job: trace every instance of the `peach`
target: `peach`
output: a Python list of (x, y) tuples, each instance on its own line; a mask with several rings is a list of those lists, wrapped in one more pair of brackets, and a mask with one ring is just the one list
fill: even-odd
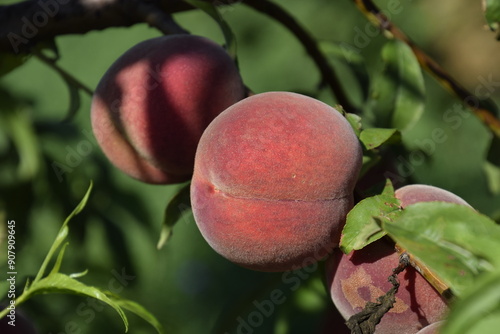
[[(360, 250), (344, 255), (340, 251), (327, 261), (327, 278), (333, 302), (337, 307), (346, 320), (353, 315), (361, 311), (368, 301), (375, 302), (377, 297), (381, 296), (391, 288), (391, 284), (386, 280), (398, 264), (399, 256), (395, 251), (393, 245), (388, 243), (384, 240), (380, 240)], [(382, 319), (377, 328), (377, 333), (415, 333), (429, 324), (442, 320), (448, 308), (446, 302), (436, 290), (412, 267), (408, 267), (399, 277), (401, 285), (396, 296), (396, 302), (394, 306)], [(471, 206), (457, 195), (437, 187), (419, 184), (411, 184), (395, 190), (395, 195), (401, 202), (402, 208), (415, 203), (420, 202), (443, 201), (467, 206)]]
[(284, 271), (303, 267), (319, 260), (338, 245), (346, 216), (353, 204), (353, 189), (361, 166), (362, 150), (354, 131), (344, 117), (335, 109), (317, 100), (300, 94), (285, 92), (267, 92), (249, 97), (235, 104), (223, 112), (208, 126), (201, 139), (197, 150), (191, 188), (191, 198), (194, 217), (201, 233), (214, 250), (231, 261), (244, 267), (262, 271)]
[(195, 151), (200, 137), (206, 127), (219, 113), (245, 96), (245, 89), (235, 63), (222, 47), (204, 37), (188, 35), (170, 35), (146, 40), (132, 47), (114, 62), (101, 79), (95, 91), (91, 107), (91, 119), (93, 131), (98, 143), (109, 160), (118, 168), (130, 176), (147, 183), (162, 184), (182, 182), (190, 179), (193, 171)]
[(439, 321), (437, 322), (436, 322), (427, 326), (418, 332), (416, 333), (419, 334), (438, 334), (439, 332), (439, 330), (444, 323), (444, 321)]
[[(327, 260), (327, 280), (333, 301), (339, 311), (346, 320), (363, 309), (368, 301), (376, 302), (377, 298), (385, 294), (392, 286), (387, 277), (392, 274), (392, 269), (398, 266), (399, 256), (394, 250), (394, 246), (383, 239), (381, 239), (358, 251), (351, 252), (348, 256), (339, 251), (335, 252), (333, 256)], [(393, 308), (386, 313), (376, 327), (376, 333), (391, 334), (413, 334), (430, 324), (443, 318), (448, 308), (446, 302), (436, 290), (412, 267), (408, 267), (405, 271), (398, 275), (400, 286), (396, 296), (396, 302)]]
[(395, 195), (400, 201), (403, 208), (409, 205), (414, 204), (420, 202), (425, 202), (440, 201), (454, 203), (471, 207), (467, 202), (460, 197), (446, 190), (433, 186), (421, 184), (412, 184), (400, 188), (395, 191)]

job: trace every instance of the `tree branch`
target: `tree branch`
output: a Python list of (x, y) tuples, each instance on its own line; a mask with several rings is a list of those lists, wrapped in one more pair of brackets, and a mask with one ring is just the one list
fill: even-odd
[(327, 59), (318, 47), (317, 43), (309, 34), (295, 19), (279, 6), (268, 0), (246, 0), (242, 3), (260, 12), (267, 14), (282, 24), (300, 41), (315, 63), (320, 71), (322, 76), (323, 82), (329, 86), (334, 96), (340, 105), (346, 110), (351, 113), (356, 113), (356, 109), (351, 103), (347, 97), (343, 88), (333, 69), (330, 65)]
[(51, 0), (30, 0), (10, 5), (0, 6), (0, 51), (12, 53), (28, 52), (30, 48), (39, 42), (53, 39), (57, 36), (69, 34), (83, 34), (93, 30), (100, 30), (112, 27), (127, 27), (138, 23), (145, 22), (157, 28), (165, 34), (172, 33), (185, 33), (185, 31), (175, 23), (169, 14), (192, 9), (189, 5), (181, 0)]
[(465, 105), (469, 107), (472, 111), (483, 123), (490, 131), (498, 137), (500, 137), (500, 120), (497, 118), (495, 104), (489, 99), (481, 99), (477, 97), (462, 86), (439, 66), (436, 62), (421, 49), (383, 14), (377, 6), (370, 0), (353, 0), (360, 11), (366, 16), (368, 20), (382, 29), (388, 32), (394, 37), (404, 42), (410, 47), (417, 58), (421, 66), (435, 78), (443, 87), (461, 100)]

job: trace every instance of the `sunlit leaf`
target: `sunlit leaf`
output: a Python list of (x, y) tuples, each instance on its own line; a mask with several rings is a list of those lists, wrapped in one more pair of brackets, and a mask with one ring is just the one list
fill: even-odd
[(166, 207), (163, 220), (160, 236), (157, 246), (158, 249), (161, 249), (169, 240), (172, 235), (175, 224), (179, 221), (186, 210), (190, 208), (190, 183), (186, 183), (179, 191), (169, 202)]
[(500, 271), (497, 271), (484, 275), (474, 282), (474, 284), (466, 293), (463, 298), (454, 303), (453, 307), (444, 325), (440, 330), (440, 334), (490, 334), (498, 333), (498, 329), (500, 325)]
[(466, 289), (471, 287), (480, 273), (500, 267), (500, 226), (487, 217), (478, 213), (469, 207), (452, 203), (438, 202), (425, 202), (407, 206), (394, 221), (385, 220), (382, 224), (384, 231), (401, 246), (438, 276), (449, 287), (456, 296), (461, 296)]
[(386, 234), (382, 229), (380, 225), (380, 221), (392, 221), (401, 213), (399, 201), (395, 198), (393, 192), (391, 195), (392, 184), (387, 186), (382, 194), (369, 197), (361, 201), (349, 212), (342, 234), (340, 248), (346, 255), (352, 251), (361, 249), (367, 245), (381, 238)]
[(67, 241), (61, 248), (59, 252), (58, 256), (51, 271), (49, 275), (52, 274), (58, 273), (63, 259), (66, 248), (67, 247), (69, 243)]
[(373, 128), (369, 128), (364, 130), (360, 133), (360, 139), (366, 149), (371, 150), (379, 147), (384, 144), (389, 143), (398, 143), (401, 139), (401, 135), (399, 131), (395, 129)]

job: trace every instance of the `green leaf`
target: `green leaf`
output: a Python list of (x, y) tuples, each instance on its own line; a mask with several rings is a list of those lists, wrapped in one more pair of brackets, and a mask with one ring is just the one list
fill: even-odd
[[(472, 288), (468, 290), (464, 297), (456, 302), (451, 309), (446, 321), (440, 331), (440, 334), (485, 334), (489, 333), (493, 334), (498, 333), (498, 326), (500, 326), (500, 270), (484, 275), (477, 280)], [(493, 322), (497, 326), (492, 326)]]
[(186, 183), (179, 191), (169, 202), (166, 207), (163, 220), (162, 227), (159, 240), (157, 246), (158, 249), (160, 249), (168, 242), (171, 237), (173, 232), (173, 228), (180, 219), (185, 211), (191, 207), (190, 198), (190, 182)]
[(330, 41), (320, 41), (319, 46), (320, 50), (331, 60), (339, 62), (350, 69), (356, 80), (361, 92), (362, 100), (365, 101), (368, 97), (369, 77), (364, 57), (360, 54), (359, 50), (345, 43), (337, 43)]
[(386, 43), (382, 50), (382, 59), (384, 63), (384, 68), (373, 80), (371, 97), (368, 104), (367, 118), (375, 127), (388, 128), (395, 128), (401, 131), (409, 130), (418, 120), (421, 116), (424, 110), (425, 100), (425, 87), (423, 75), (417, 59), (413, 53), (410, 47), (403, 42), (398, 40), (391, 40)]
[(362, 126), (361, 117), (358, 116), (358, 115), (350, 113), (345, 113), (345, 116), (347, 120), (353, 129), (357, 137), (359, 137), (362, 130)]
[(125, 299), (117, 295), (109, 293), (106, 293), (109, 298), (117, 305), (122, 308), (133, 313), (149, 323), (149, 324), (155, 328), (157, 332), (161, 334), (165, 332), (163, 327), (159, 321), (149, 311), (139, 304), (133, 301)]
[(227, 22), (223, 18), (218, 9), (213, 3), (205, 1), (195, 0), (183, 0), (187, 3), (203, 11), (212, 17), (218, 24), (221, 29), (224, 36), (227, 50), (230, 56), (236, 61), (237, 57), (237, 49), (235, 36)]
[[(498, 31), (500, 19), (500, 1), (498, 0), (485, 0), (483, 1), (485, 14), (486, 22), (487, 20), (489, 26), (492, 31)], [(497, 40), (500, 37), (500, 36), (497, 36)]]
[(49, 275), (52, 274), (58, 273), (63, 259), (66, 248), (67, 247), (69, 243), (67, 241), (61, 248), (59, 252), (58, 256), (54, 265)]
[(361, 249), (367, 245), (381, 238), (386, 234), (380, 226), (380, 221), (391, 221), (397, 217), (401, 211), (399, 202), (390, 191), (387, 187), (382, 194), (369, 197), (361, 201), (348, 213), (345, 226), (342, 232), (342, 236), (340, 245), (340, 249), (347, 255), (352, 251)]
[(38, 281), (33, 283), (27, 292), (28, 295), (51, 293), (68, 293), (88, 296), (99, 300), (111, 306), (120, 316), (125, 326), (125, 331), (128, 332), (128, 320), (119, 304), (112, 300), (107, 295), (97, 288), (90, 286), (88, 286), (64, 274), (58, 273), (53, 273)]
[(363, 130), (360, 134), (360, 139), (364, 146), (368, 150), (372, 150), (377, 148), (384, 144), (389, 143), (396, 143), (400, 142), (401, 138), (401, 134), (398, 130), (394, 129), (370, 128)]
[(396, 220), (391, 221), (387, 220), (382, 223), (383, 230), (404, 249), (426, 266), (439, 277), (449, 286), (454, 294), (459, 297), (474, 284), (475, 280), (480, 273), (500, 266), (500, 226), (487, 217), (478, 213), (469, 207), (452, 203), (438, 202), (425, 202), (407, 206)]
[(76, 215), (81, 212), (86, 205), (90, 196), (93, 186), (93, 182), (91, 182), (87, 191), (80, 202), (75, 208), (71, 214), (67, 217), (59, 231), (57, 236), (45, 258), (33, 282), (34, 283), (41, 279), (45, 272), (49, 262), (50, 262), (54, 254), (61, 244), (63, 243), (67, 236), (69, 231), (68, 224), (71, 219)]

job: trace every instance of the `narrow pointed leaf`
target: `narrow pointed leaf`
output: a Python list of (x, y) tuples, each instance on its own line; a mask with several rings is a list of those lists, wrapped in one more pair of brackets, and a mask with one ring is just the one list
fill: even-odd
[(128, 331), (128, 319), (119, 305), (99, 289), (91, 286), (88, 286), (64, 274), (58, 273), (53, 273), (46, 277), (31, 285), (29, 290), (29, 294), (62, 293), (68, 293), (88, 296), (99, 300), (107, 304), (117, 312), (121, 318), (125, 326), (125, 331)]
[(156, 317), (141, 305), (133, 301), (122, 298), (114, 294), (107, 293), (108, 297), (117, 305), (123, 309), (133, 313), (149, 323), (152, 327), (153, 326), (158, 333), (161, 334), (165, 333), (163, 326), (161, 324)]
[(67, 241), (61, 248), (59, 252), (58, 256), (54, 265), (49, 275), (53, 274), (58, 273), (63, 259), (66, 248), (67, 247), (69, 243)]
[(46, 269), (54, 254), (61, 244), (63, 243), (67, 236), (69, 231), (68, 224), (71, 219), (76, 215), (81, 212), (86, 205), (93, 187), (93, 182), (91, 182), (87, 191), (80, 202), (66, 219), (63, 224), (57, 236), (45, 258), (33, 282), (35, 282), (41, 279), (45, 273)]

